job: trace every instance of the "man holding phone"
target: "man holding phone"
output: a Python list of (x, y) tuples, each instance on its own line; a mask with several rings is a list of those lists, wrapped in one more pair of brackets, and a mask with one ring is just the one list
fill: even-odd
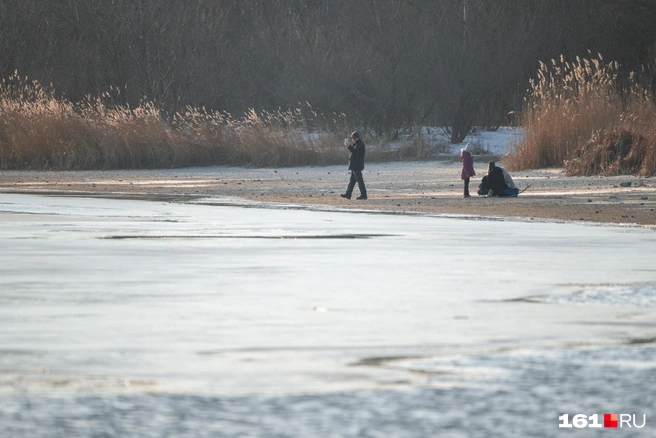
[(362, 200), (367, 200), (367, 193), (362, 174), (362, 170), (364, 169), (365, 149), (365, 145), (361, 139), (359, 132), (356, 131), (351, 134), (351, 143), (346, 138), (344, 143), (351, 153), (349, 159), (349, 169), (351, 172), (351, 176), (346, 193), (339, 195), (343, 198), (350, 199), (356, 182), (357, 182), (360, 193), (360, 196), (355, 199)]

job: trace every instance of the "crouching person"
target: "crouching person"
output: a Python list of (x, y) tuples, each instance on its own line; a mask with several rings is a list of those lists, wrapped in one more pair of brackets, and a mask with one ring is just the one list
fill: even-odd
[(490, 197), (494, 196), (505, 197), (516, 197), (519, 192), (514, 183), (509, 173), (503, 167), (496, 166), (495, 162), (489, 162), (488, 167), (488, 175), (484, 177), (479, 187), (478, 194)]

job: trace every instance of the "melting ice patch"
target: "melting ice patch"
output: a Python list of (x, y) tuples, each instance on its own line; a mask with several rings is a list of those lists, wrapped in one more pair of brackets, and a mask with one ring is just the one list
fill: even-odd
[[(387, 365), (413, 372), (420, 372), (430, 376), (430, 380), (443, 383), (447, 381), (458, 382), (464, 386), (476, 387), (485, 382), (498, 387), (514, 387), (519, 381), (535, 387), (549, 381), (554, 384), (554, 388), (559, 387), (552, 381), (555, 368), (562, 368), (564, 375), (572, 374), (576, 370), (587, 370), (589, 377), (593, 376), (601, 381), (612, 373), (629, 373), (652, 372), (656, 367), (653, 357), (656, 349), (651, 343), (646, 345), (589, 347), (560, 349), (523, 349), (486, 353), (468, 356), (418, 358), (410, 360), (403, 360)], [(562, 376), (555, 381), (566, 379)]]
[(547, 303), (568, 304), (585, 304), (602, 305), (647, 307), (651, 308), (656, 307), (656, 282), (648, 282), (644, 283), (612, 284), (591, 284), (567, 285), (575, 288), (574, 293), (566, 294), (548, 295), (540, 297), (535, 297), (533, 301), (538, 301)]
[[(113, 206), (102, 199), (88, 199), (86, 198), (81, 201), (75, 198), (54, 198), (31, 196), (21, 197), (18, 202), (0, 202), (0, 213), (13, 213), (39, 215), (54, 215), (71, 216), (94, 217), (151, 217), (155, 215), (152, 211), (140, 211), (136, 209), (129, 209)], [(136, 201), (126, 201), (123, 205), (129, 205)]]

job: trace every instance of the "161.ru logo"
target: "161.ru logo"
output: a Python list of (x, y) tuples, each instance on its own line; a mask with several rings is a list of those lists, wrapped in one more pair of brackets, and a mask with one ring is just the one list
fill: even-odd
[(578, 428), (584, 428), (588, 427), (593, 428), (607, 428), (630, 427), (641, 428), (645, 426), (646, 422), (646, 415), (643, 413), (642, 424), (636, 423), (636, 414), (603, 414), (603, 424), (600, 423), (598, 414), (587, 416), (583, 414), (577, 414), (573, 416), (570, 423), (570, 414), (564, 414), (558, 417), (560, 421), (559, 428), (569, 428), (573, 427)]

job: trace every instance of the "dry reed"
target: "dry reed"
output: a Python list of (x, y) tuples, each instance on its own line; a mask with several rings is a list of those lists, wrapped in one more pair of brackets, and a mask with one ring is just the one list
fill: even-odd
[(525, 131), (525, 138), (506, 159), (509, 169), (516, 170), (564, 165), (568, 174), (576, 175), (636, 173), (642, 175), (653, 175), (656, 171), (654, 156), (656, 149), (656, 110), (652, 94), (638, 84), (636, 77), (633, 73), (623, 88), (619, 84), (619, 65), (615, 62), (605, 63), (600, 55), (597, 59), (582, 59), (577, 57), (575, 62), (567, 62), (561, 57), (559, 62), (552, 60), (551, 66), (541, 63), (537, 81), (532, 81), (525, 107), (519, 120)]
[[(16, 75), (0, 82), (0, 169), (69, 170), (161, 168), (216, 165), (259, 167), (282, 167), (306, 165), (346, 164), (348, 152), (341, 142), (351, 131), (343, 114), (331, 115), (319, 114), (307, 103), (300, 109), (271, 112), (257, 112), (252, 109), (242, 117), (235, 118), (229, 114), (189, 107), (169, 117), (152, 102), (145, 101), (135, 107), (116, 104), (120, 96), (120, 90), (114, 89), (98, 97), (75, 104), (56, 94), (53, 89)], [(383, 138), (367, 146), (367, 161), (389, 161), (427, 158), (440, 152), (444, 145), (435, 145), (421, 135), (421, 127), (415, 126), (408, 142), (391, 149)]]
[[(328, 119), (311, 111), (309, 119), (301, 110), (258, 113), (253, 110), (238, 120), (228, 114), (191, 108), (168, 117), (152, 103), (145, 101), (135, 108), (111, 103), (119, 91), (115, 90), (102, 96), (76, 104), (55, 95), (54, 89), (15, 75), (0, 83), (0, 168), (51, 170), (135, 168), (156, 168), (210, 165), (236, 165), (265, 167), (333, 164), (346, 162), (348, 152), (341, 145), (341, 138), (347, 130), (342, 116), (336, 116), (326, 123), (327, 129), (319, 125), (319, 121)], [(339, 135), (331, 133), (328, 129), (339, 131)]]

